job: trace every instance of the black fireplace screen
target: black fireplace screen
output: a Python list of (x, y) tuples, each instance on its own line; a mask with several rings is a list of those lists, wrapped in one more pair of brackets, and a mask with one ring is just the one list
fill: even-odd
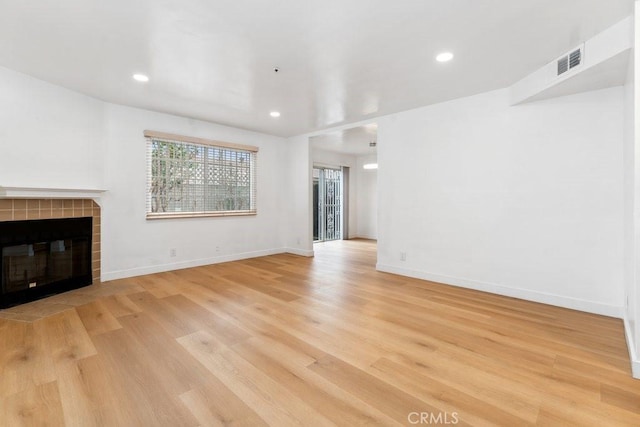
[(91, 253), (92, 217), (56, 219), (0, 222), (0, 271), (1, 275), (0, 286), (0, 306), (4, 307), (29, 301), (53, 294), (91, 284)]

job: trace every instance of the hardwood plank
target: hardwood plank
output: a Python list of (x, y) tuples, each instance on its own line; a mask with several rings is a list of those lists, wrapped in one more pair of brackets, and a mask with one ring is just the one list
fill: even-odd
[(254, 409), (258, 415), (268, 423), (275, 425), (333, 425), (329, 420), (306, 404), (301, 399), (290, 392), (277, 381), (270, 378), (260, 370), (215, 340), (213, 336), (204, 332), (199, 332), (177, 339), (196, 359), (205, 366), (231, 390)]
[(27, 323), (7, 321), (4, 327), (0, 329), (0, 377), (0, 397), (12, 395), (45, 384), (54, 382), (56, 378), (53, 362), (51, 357), (46, 335), (41, 323)]
[(458, 418), (473, 425), (490, 424), (500, 425), (519, 426), (533, 425), (538, 415), (538, 411), (521, 411), (511, 406), (512, 400), (507, 398), (500, 404), (495, 405), (485, 398), (484, 394), (476, 395), (472, 391), (468, 393), (464, 391), (466, 388), (464, 383), (458, 384), (454, 387), (443, 383), (433, 378), (384, 358), (374, 363), (368, 372), (380, 379), (387, 382), (393, 382), (400, 389), (423, 400), (447, 413), (456, 413)]
[[(327, 356), (309, 365), (309, 369), (333, 383), (357, 398), (380, 410), (391, 418), (404, 423), (412, 412), (427, 412), (436, 414), (445, 413), (442, 407), (436, 407), (405, 392), (392, 385), (332, 356)], [(466, 421), (462, 421), (457, 425), (469, 425)]]
[(0, 425), (104, 426), (291, 425), (409, 425), (412, 411), (434, 416), (457, 413), (461, 425), (575, 425), (640, 426), (640, 381), (632, 379), (622, 323), (615, 319), (375, 271), (376, 255), (375, 242), (357, 240), (317, 244), (315, 259), (285, 254), (156, 274), (95, 285), (0, 312)]
[(207, 310), (200, 305), (181, 295), (168, 297), (162, 299), (181, 313), (188, 313), (191, 319), (197, 322), (200, 328), (204, 328), (226, 344), (231, 345), (246, 340), (252, 336), (239, 327)]
[[(141, 425), (150, 425), (153, 420), (149, 415), (145, 418), (147, 403), (143, 400), (139, 399), (123, 386), (123, 382), (112, 378), (118, 373), (113, 371), (105, 364), (101, 355), (97, 355), (80, 360), (76, 364), (75, 368), (64, 381), (59, 381), (68, 385), (61, 394), (64, 409), (65, 421), (67, 425), (83, 427), (95, 421), (96, 426), (123, 426), (132, 424)], [(82, 409), (75, 409), (78, 405)], [(85, 416), (85, 412), (92, 415)]]
[(267, 426), (268, 424), (253, 411), (248, 405), (229, 390), (224, 384), (217, 380), (209, 382), (205, 387), (193, 389), (180, 395), (180, 397), (186, 406), (202, 426), (243, 426), (252, 427)]
[(350, 362), (355, 366), (364, 367), (369, 365), (386, 353), (384, 349), (375, 346), (346, 332), (342, 328), (331, 326), (322, 329), (322, 321), (310, 314), (299, 314), (291, 312), (285, 312), (280, 309), (269, 308), (263, 305), (256, 304), (250, 308), (250, 313), (259, 318), (274, 325), (299, 339), (319, 348), (325, 349), (327, 353), (334, 354)]
[(157, 298), (162, 298), (168, 296), (179, 294), (179, 290), (174, 286), (172, 281), (167, 273), (160, 273), (160, 274), (137, 277), (137, 278), (132, 279), (147, 292), (153, 295)]
[(57, 383), (58, 382), (54, 381), (33, 386), (11, 395), (4, 397), (0, 406), (1, 410), (0, 426), (12, 427), (21, 426), (36, 426), (43, 425), (60, 426), (64, 425), (64, 421)]
[(155, 378), (161, 378), (163, 387), (171, 394), (178, 395), (193, 388), (204, 386), (211, 376), (207, 370), (199, 364), (193, 362), (184, 348), (168, 335), (162, 327), (144, 313), (138, 313), (120, 319), (125, 328), (131, 348), (131, 356), (138, 359), (142, 363), (149, 360), (153, 360), (148, 369)]
[(640, 414), (640, 399), (636, 393), (629, 392), (623, 389), (607, 384), (601, 384), (601, 398), (602, 402), (618, 407), (637, 414)]
[(163, 370), (153, 362), (157, 355), (147, 351), (142, 345), (123, 328), (97, 335), (92, 338), (107, 371), (113, 373), (112, 381), (116, 384), (116, 388), (123, 391), (125, 397), (135, 402), (136, 406), (135, 418), (129, 422), (133, 425), (150, 425), (193, 426), (199, 424), (190, 412), (179, 399), (179, 394), (183, 393), (185, 389), (170, 371)]
[[(435, 381), (444, 389), (461, 390), (470, 395), (479, 397), (489, 406), (494, 406), (502, 409), (529, 422), (534, 422), (537, 418), (540, 404), (544, 393), (513, 378), (498, 375), (475, 368), (464, 363), (460, 363), (440, 353), (436, 352), (425, 358), (410, 359), (403, 356), (392, 356), (387, 359), (409, 369), (411, 375), (423, 376)], [(379, 367), (374, 363), (373, 368)]]
[(198, 322), (190, 318), (187, 313), (182, 313), (179, 309), (172, 306), (164, 300), (155, 298), (154, 296), (146, 292), (142, 292), (128, 295), (128, 298), (145, 313), (165, 329), (171, 336), (175, 338), (190, 334), (198, 330), (199, 326)]
[(103, 299), (102, 302), (107, 310), (116, 318), (133, 314), (143, 311), (131, 301), (127, 296), (123, 295), (113, 295)]
[(73, 362), (97, 354), (95, 347), (84, 324), (80, 318), (76, 310), (69, 310), (64, 312), (50, 317), (45, 320), (39, 320), (38, 323), (43, 328), (43, 332), (47, 340), (50, 353), (53, 359), (56, 364), (61, 364), (65, 362)]
[(83, 376), (76, 362), (66, 363), (59, 361), (56, 365), (57, 382), (61, 397), (61, 405), (63, 409), (64, 419), (66, 426), (73, 426), (84, 427), (104, 425), (104, 419), (101, 419), (100, 414), (96, 409), (96, 402), (94, 402), (85, 386)]
[(304, 401), (338, 425), (401, 425), (373, 407), (358, 399), (311, 371), (301, 364), (302, 360), (298, 360), (297, 355), (291, 355), (291, 351), (283, 351), (283, 347), (275, 348), (271, 346), (272, 342), (256, 339), (233, 346), (233, 350), (270, 377), (280, 383), (297, 396), (304, 396)]
[(638, 426), (638, 414), (633, 413), (608, 404), (594, 401), (590, 402), (569, 395), (562, 397), (556, 397), (552, 399), (546, 399), (542, 404), (540, 410), (540, 416), (537, 422), (540, 425), (558, 425), (595, 426)]
[(101, 301), (96, 301), (77, 307), (76, 310), (83, 322), (87, 331), (91, 335), (95, 335), (123, 328), (119, 322), (104, 305)]

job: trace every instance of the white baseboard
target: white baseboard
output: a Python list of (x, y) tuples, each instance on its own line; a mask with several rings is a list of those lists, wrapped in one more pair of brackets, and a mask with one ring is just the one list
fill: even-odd
[(279, 247), (278, 249), (273, 249), (249, 252), (235, 254), (187, 261), (168, 264), (157, 265), (102, 273), (101, 278), (102, 282), (144, 275), (195, 267), (226, 262), (284, 253), (290, 250)]
[(633, 377), (640, 380), (640, 359), (639, 359), (636, 351), (635, 342), (631, 329), (630, 325), (626, 316), (624, 318), (624, 323), (625, 335), (628, 348), (631, 365), (632, 373)]
[(286, 247), (283, 251), (283, 252), (301, 256), (308, 257), (313, 257), (314, 255), (314, 251), (312, 250), (308, 250)]
[(567, 308), (617, 318), (623, 318), (623, 307), (614, 306), (595, 302), (533, 291), (508, 287), (500, 285), (453, 277), (435, 274), (427, 272), (397, 267), (378, 263), (375, 268), (380, 271), (461, 287), (531, 301)]

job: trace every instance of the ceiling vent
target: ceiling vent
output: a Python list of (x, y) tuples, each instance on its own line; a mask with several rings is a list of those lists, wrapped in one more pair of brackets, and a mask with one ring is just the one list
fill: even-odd
[(557, 76), (560, 76), (572, 69), (573, 69), (581, 65), (584, 59), (584, 45), (579, 47), (560, 57), (557, 61)]

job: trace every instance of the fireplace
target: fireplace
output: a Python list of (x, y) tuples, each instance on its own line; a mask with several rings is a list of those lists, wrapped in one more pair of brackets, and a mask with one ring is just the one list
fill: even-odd
[[(90, 254), (90, 278), (86, 284), (92, 283), (96, 284), (100, 283), (101, 271), (101, 208), (95, 200), (95, 192), (71, 190), (65, 192), (55, 191), (45, 191), (42, 195), (47, 198), (25, 198), (31, 195), (37, 196), (44, 190), (40, 189), (22, 194), (15, 194), (16, 198), (2, 198), (2, 192), (9, 187), (0, 187), (0, 226), (4, 230), (10, 228), (13, 224), (25, 221), (29, 224), (36, 224), (35, 220), (68, 219), (91, 219), (91, 226), (90, 241), (87, 241)], [(7, 288), (8, 293), (3, 295), (2, 279), (0, 273), (0, 307), (7, 307), (40, 298), (52, 294), (83, 286), (73, 280), (61, 284), (49, 286), (37, 281), (34, 287), (28, 288), (32, 281), (27, 284), (27, 290), (22, 289), (21, 293), (15, 294), (17, 284), (13, 282), (17, 274), (14, 270), (12, 284)], [(24, 256), (33, 253), (33, 257), (39, 256), (38, 267), (30, 267), (42, 269), (45, 249), (32, 240), (26, 247), (19, 244), (0, 243), (1, 246), (23, 246), (19, 248), (10, 249), (6, 254), (17, 258), (20, 254)], [(64, 238), (58, 238), (64, 242), (53, 243), (48, 247), (49, 255), (61, 258), (70, 257), (70, 251)], [(81, 194), (82, 198), (49, 198), (63, 195), (73, 196)], [(58, 276), (66, 272), (58, 270)], [(0, 258), (2, 258), (2, 250), (0, 246)], [(48, 239), (35, 239), (43, 242)], [(6, 234), (2, 231), (0, 237)], [(35, 245), (30, 249), (29, 244)], [(27, 277), (31, 273), (27, 270)], [(29, 226), (26, 231), (32, 230)], [(22, 273), (24, 279), (24, 269)]]
[(6, 307), (34, 300), (49, 295), (92, 284), (92, 217), (16, 221), (0, 222), (0, 307)]

